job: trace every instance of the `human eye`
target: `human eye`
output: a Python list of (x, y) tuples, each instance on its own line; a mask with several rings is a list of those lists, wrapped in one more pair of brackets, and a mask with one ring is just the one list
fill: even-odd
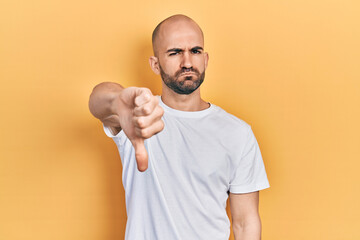
[(196, 54), (200, 54), (201, 52), (201, 50), (197, 49), (192, 49), (192, 53)]
[(172, 52), (168, 55), (171, 56), (173, 56), (178, 54), (180, 52)]

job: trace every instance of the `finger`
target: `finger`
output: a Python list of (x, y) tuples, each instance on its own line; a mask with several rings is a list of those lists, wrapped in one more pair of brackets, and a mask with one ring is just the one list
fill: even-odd
[(135, 151), (135, 156), (137, 164), (138, 170), (141, 172), (145, 171), (148, 167), (148, 154), (145, 147), (144, 143), (144, 139), (140, 138), (137, 138), (133, 143), (133, 144)]
[(145, 116), (150, 115), (159, 104), (159, 101), (157, 97), (153, 96), (152, 96), (150, 101), (146, 103), (134, 108), (134, 115), (137, 116)]
[(137, 88), (136, 91), (136, 96), (134, 100), (135, 106), (139, 107), (140, 106), (144, 105), (144, 104), (149, 102), (150, 101), (152, 96), (153, 96), (150, 90), (146, 88)]
[(153, 124), (146, 128), (139, 128), (135, 127), (135, 134), (140, 138), (142, 138), (147, 139), (163, 130), (164, 126), (164, 123), (161, 119), (157, 121), (153, 123)]
[(164, 113), (164, 110), (159, 106), (154, 109), (154, 110), (150, 115), (146, 116), (135, 117), (133, 118), (133, 122), (134, 126), (141, 129), (146, 128), (150, 126), (155, 122), (160, 120)]

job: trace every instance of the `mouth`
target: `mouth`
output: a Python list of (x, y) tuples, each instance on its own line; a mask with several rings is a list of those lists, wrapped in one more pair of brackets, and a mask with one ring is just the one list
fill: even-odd
[(179, 75), (180, 76), (185, 76), (196, 75), (196, 73), (194, 72), (184, 72)]

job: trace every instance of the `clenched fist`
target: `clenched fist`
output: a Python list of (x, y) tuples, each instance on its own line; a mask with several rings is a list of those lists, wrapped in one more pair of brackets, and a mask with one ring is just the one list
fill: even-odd
[(123, 130), (131, 142), (135, 150), (135, 154), (137, 165), (139, 171), (145, 171), (148, 166), (148, 155), (144, 144), (144, 140), (163, 130), (164, 124), (161, 118), (164, 112), (162, 108), (159, 106), (159, 102), (157, 97), (153, 95), (149, 89), (145, 88), (130, 87), (122, 90), (121, 94), (119, 96), (119, 102), (117, 111), (118, 113), (120, 125)]

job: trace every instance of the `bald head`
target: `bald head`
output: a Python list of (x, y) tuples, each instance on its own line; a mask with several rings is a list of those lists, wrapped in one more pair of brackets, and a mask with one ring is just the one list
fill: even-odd
[(187, 30), (191, 29), (191, 30), (196, 32), (201, 35), (202, 41), (203, 42), (204, 37), (201, 29), (195, 21), (188, 17), (184, 15), (178, 14), (179, 15), (174, 15), (167, 18), (158, 24), (154, 30), (152, 36), (152, 42), (154, 55), (157, 56), (159, 48), (170, 32), (172, 32), (182, 30)]

